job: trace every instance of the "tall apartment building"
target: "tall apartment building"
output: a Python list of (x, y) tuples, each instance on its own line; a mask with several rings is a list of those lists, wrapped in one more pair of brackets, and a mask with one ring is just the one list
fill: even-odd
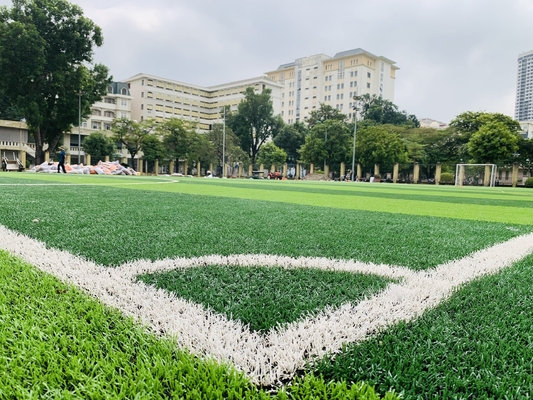
[(237, 106), (245, 98), (243, 93), (248, 87), (252, 87), (259, 93), (268, 88), (272, 90), (271, 96), (275, 115), (280, 113), (282, 85), (263, 76), (209, 87), (204, 87), (185, 83), (166, 78), (140, 73), (126, 80), (133, 98), (132, 111), (132, 118), (139, 121), (153, 119), (160, 122), (173, 117), (195, 122), (199, 131), (207, 131), (213, 123), (220, 122), (222, 117), (221, 112), (223, 106), (230, 106), (232, 110), (236, 110)]
[(281, 115), (286, 123), (292, 123), (303, 120), (322, 103), (329, 105), (352, 117), (353, 97), (358, 95), (369, 94), (375, 94), (393, 102), (394, 98), (395, 73), (398, 68), (393, 61), (381, 56), (376, 56), (359, 48), (338, 53), (333, 57), (321, 54), (297, 59), (293, 62), (281, 65), (275, 70), (266, 73), (268, 78), (283, 85), (283, 89), (281, 93)]
[(528, 121), (533, 120), (533, 51), (529, 51), (521, 54), (518, 57), (517, 86), (515, 110), (515, 119), (519, 121)]

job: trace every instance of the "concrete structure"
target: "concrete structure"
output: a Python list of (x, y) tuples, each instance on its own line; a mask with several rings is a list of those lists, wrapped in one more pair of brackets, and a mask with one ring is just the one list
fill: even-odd
[(527, 121), (519, 121), (521, 128), (521, 132), (519, 132), (520, 135), (527, 139), (533, 139), (533, 120), (529, 120)]
[(268, 88), (272, 90), (271, 96), (273, 102), (274, 114), (279, 114), (283, 85), (272, 81), (264, 76), (208, 87), (204, 87), (142, 73), (125, 80), (128, 84), (133, 97), (132, 118), (139, 121), (150, 119), (154, 119), (159, 122), (173, 117), (195, 122), (199, 131), (207, 131), (213, 123), (221, 122), (221, 109), (225, 106), (230, 106), (232, 110), (236, 110), (237, 106), (244, 98), (243, 92), (249, 87), (253, 87), (255, 91), (259, 93)]
[(266, 72), (268, 78), (283, 85), (283, 90), (281, 94), (281, 115), (286, 123), (293, 123), (297, 121), (303, 121), (311, 111), (318, 109), (322, 102), (341, 111), (351, 119), (353, 115), (353, 97), (365, 94), (378, 95), (390, 101), (394, 100), (395, 73), (399, 69), (392, 60), (380, 56), (376, 56), (359, 48), (338, 53), (333, 58), (324, 54), (319, 54), (297, 59), (293, 62), (281, 65), (274, 71)]
[(35, 156), (35, 146), (29, 143), (28, 128), (25, 121), (12, 121), (0, 120), (0, 158), (15, 161), (18, 159), (25, 168), (27, 159), (31, 163)]
[(448, 127), (448, 124), (443, 122), (438, 121), (428, 118), (423, 118), (419, 120), (421, 129), (422, 128), (445, 129)]
[(517, 84), (515, 111), (515, 119), (519, 121), (533, 121), (533, 50), (520, 54), (518, 57)]

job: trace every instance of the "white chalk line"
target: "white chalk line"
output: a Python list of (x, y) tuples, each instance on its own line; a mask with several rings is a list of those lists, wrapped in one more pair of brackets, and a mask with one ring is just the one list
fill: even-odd
[[(305, 366), (306, 360), (340, 350), (343, 344), (364, 340), (377, 331), (403, 320), (408, 321), (422, 314), (426, 309), (436, 306), (458, 286), (482, 275), (494, 273), (533, 253), (533, 233), (521, 236), (474, 253), (459, 260), (446, 263), (428, 271), (414, 271), (400, 267), (322, 258), (297, 258), (263, 255), (208, 256), (189, 259), (181, 258), (161, 260), (154, 262), (143, 260), (128, 263), (116, 268), (104, 267), (64, 251), (46, 248), (45, 244), (12, 231), (0, 225), (0, 237), (9, 239), (1, 241), (0, 247), (18, 256), (41, 270), (86, 290), (102, 302), (138, 319), (155, 331), (174, 337), (178, 344), (198, 354), (232, 362), (235, 366), (249, 375), (254, 382), (266, 385), (276, 384), (280, 381), (292, 377), (295, 371)], [(183, 300), (168, 292), (134, 281), (138, 274), (206, 265), (280, 266), (287, 268), (317, 268), (325, 270), (362, 272), (398, 279), (398, 283), (390, 284), (385, 290), (354, 305), (347, 304), (335, 309), (328, 309), (315, 315), (270, 331), (265, 336), (251, 331), (239, 321), (232, 321), (220, 314), (214, 313), (197, 304)]]
[(0, 183), (0, 186), (14, 186), (18, 187), (23, 186), (70, 186), (68, 187), (77, 186), (113, 186), (120, 186), (156, 184), (162, 184), (179, 183), (179, 180), (163, 180), (165, 181), (143, 182), (127, 182), (99, 183), (62, 183), (30, 183), (24, 184), (18, 183), (8, 184)]

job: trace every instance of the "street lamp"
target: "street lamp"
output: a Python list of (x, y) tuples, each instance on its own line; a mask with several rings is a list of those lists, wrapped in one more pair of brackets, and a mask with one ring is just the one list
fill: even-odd
[(354, 112), (354, 125), (353, 146), (352, 167), (352, 182), (356, 181), (355, 180), (355, 156), (356, 142), (357, 122), (357, 110), (358, 112), (357, 102), (354, 102), (353, 108)]
[(223, 174), (223, 178), (226, 178), (225, 158), (225, 148), (226, 128), (226, 108), (224, 105), (223, 117), (224, 115), (223, 126), (223, 157), (222, 162)]
[(82, 164), (81, 163), (81, 98), (83, 93), (80, 90), (78, 94), (79, 96), (79, 117), (78, 136), (78, 165)]

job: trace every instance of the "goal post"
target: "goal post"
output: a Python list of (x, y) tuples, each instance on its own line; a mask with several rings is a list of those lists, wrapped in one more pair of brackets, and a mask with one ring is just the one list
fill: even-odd
[(487, 186), (494, 187), (496, 184), (497, 166), (494, 164), (456, 164), (455, 186)]

